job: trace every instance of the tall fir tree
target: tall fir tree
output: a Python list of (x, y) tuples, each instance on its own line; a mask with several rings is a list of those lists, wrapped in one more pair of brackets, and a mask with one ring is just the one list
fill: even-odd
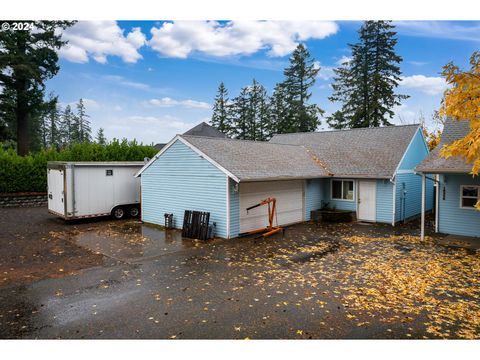
[(90, 117), (86, 113), (85, 105), (82, 97), (76, 105), (77, 109), (76, 118), (79, 136), (79, 142), (91, 142), (92, 140), (90, 122), (88, 119)]
[(105, 145), (107, 144), (107, 140), (104, 134), (104, 130), (103, 128), (99, 128), (99, 129), (96, 136), (96, 142), (101, 145)]
[(75, 116), (72, 110), (70, 105), (67, 105), (61, 113), (60, 124), (59, 129), (60, 127), (60, 133), (62, 141), (61, 140), (62, 146), (70, 145), (74, 142), (79, 142), (79, 132), (76, 125)]
[(401, 101), (407, 99), (407, 95), (394, 94), (401, 78), (400, 64), (403, 59), (395, 53), (395, 47), (397, 43), (396, 33), (390, 21), (366, 21), (359, 30), (359, 40), (357, 44), (350, 45), (352, 56), (350, 61), (346, 62), (336, 69), (333, 86), (333, 94), (329, 99), (334, 102), (341, 102), (343, 108), (328, 118), (327, 122), (331, 127), (338, 128), (374, 127), (392, 125), (389, 121), (394, 115), (393, 108), (401, 104)]
[(249, 87), (245, 87), (241, 89), (241, 90), (239, 95), (233, 99), (232, 109), (233, 111), (233, 122), (234, 124), (232, 134), (234, 138), (244, 140), (249, 138), (249, 122), (251, 112), (249, 94)]
[(223, 82), (221, 82), (218, 88), (217, 94), (214, 101), (212, 116), (211, 121), (211, 125), (216, 128), (223, 133), (227, 135), (232, 135), (232, 130), (231, 105), (228, 96), (228, 91), (225, 86)]
[(295, 131), (290, 129), (292, 124), (289, 120), (289, 111), (286, 92), (285, 87), (283, 83), (278, 83), (275, 87), (271, 98), (270, 105), (270, 113), (271, 119), (270, 130), (270, 134), (283, 133), (288, 133)]
[[(0, 31), (0, 84), (4, 89), (0, 95), (0, 102), (1, 112), (9, 111), (8, 120), (13, 119), (16, 132), (13, 136), (17, 143), (17, 151), (19, 155), (27, 155), (31, 149), (32, 139), (36, 137), (41, 122), (39, 116), (44, 96), (45, 82), (57, 74), (59, 70), (57, 51), (67, 43), (61, 39), (61, 30), (73, 25), (75, 22), (63, 21), (27, 21), (33, 25), (21, 31), (15, 31), (12, 25), (10, 30)], [(12, 98), (6, 100), (5, 95)]]
[(288, 106), (288, 113), (287, 118), (283, 121), (283, 125), (278, 129), (280, 133), (291, 132), (306, 132), (315, 131), (320, 124), (319, 116), (324, 112), (315, 104), (308, 104), (312, 94), (311, 89), (315, 83), (316, 77), (320, 68), (303, 44), (299, 44), (290, 57), (290, 64), (284, 71), (285, 78), (283, 85), (286, 94), (286, 98)]

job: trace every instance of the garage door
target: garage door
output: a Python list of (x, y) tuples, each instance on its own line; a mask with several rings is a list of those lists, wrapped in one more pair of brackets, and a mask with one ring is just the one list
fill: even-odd
[(303, 221), (304, 206), (303, 205), (303, 188), (304, 180), (296, 180), (294, 181), (254, 182), (250, 183), (240, 183), (240, 233), (262, 228), (268, 225), (268, 211), (267, 206), (261, 206), (251, 210), (247, 213), (246, 208), (256, 204), (269, 197), (276, 197), (277, 203), (278, 225), (285, 225)]

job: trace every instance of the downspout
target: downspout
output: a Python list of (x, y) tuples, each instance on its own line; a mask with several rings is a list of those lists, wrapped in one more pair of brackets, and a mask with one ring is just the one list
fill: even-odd
[(396, 180), (394, 175), (390, 180), (390, 181), (393, 185), (393, 190), (392, 209), (392, 224), (393, 228), (395, 226), (396, 210)]
[(422, 174), (422, 187), (421, 216), (421, 241), (424, 241), (425, 233), (425, 203), (426, 183), (426, 179), (425, 174)]
[(226, 223), (227, 239), (230, 239), (230, 185), (229, 187), (230, 181), (229, 182), (230, 179), (228, 175), (226, 177)]
[(438, 233), (439, 231), (439, 202), (440, 196), (439, 196), (441, 188), (440, 179), (440, 175), (436, 174), (438, 175), (435, 175), (436, 181), (436, 194), (435, 213), (435, 232)]

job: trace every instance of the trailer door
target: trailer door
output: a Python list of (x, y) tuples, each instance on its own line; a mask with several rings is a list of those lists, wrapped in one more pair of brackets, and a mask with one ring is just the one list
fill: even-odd
[(57, 169), (48, 169), (48, 206), (49, 210), (61, 215), (65, 215), (64, 194), (64, 171)]

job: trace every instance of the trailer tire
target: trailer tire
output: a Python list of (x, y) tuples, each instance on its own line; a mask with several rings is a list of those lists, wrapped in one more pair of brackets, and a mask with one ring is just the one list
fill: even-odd
[(134, 218), (138, 217), (140, 213), (139, 207), (137, 206), (132, 206), (131, 208), (130, 206), (129, 212), (130, 216)]
[(115, 207), (112, 211), (112, 215), (115, 219), (119, 220), (124, 218), (125, 216), (125, 209), (122, 207)]

